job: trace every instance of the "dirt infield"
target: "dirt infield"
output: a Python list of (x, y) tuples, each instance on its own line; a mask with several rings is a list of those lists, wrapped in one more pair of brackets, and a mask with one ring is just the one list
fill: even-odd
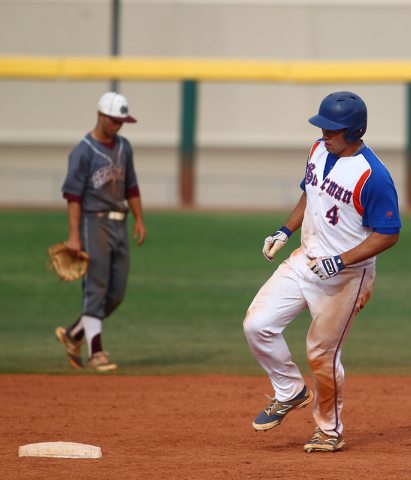
[[(272, 394), (268, 378), (216, 376), (196, 377), (78, 376), (4, 375), (0, 377), (1, 422), (0, 478), (4, 480), (89, 479), (160, 479), (164, 480), (181, 479), (294, 479), (301, 478), (351, 480), (407, 479), (411, 478), (411, 378), (347, 378), (343, 416), (346, 447), (339, 453), (305, 453), (302, 447), (311, 436), (315, 427), (311, 407), (290, 413), (281, 426), (270, 431), (256, 433), (251, 426), (252, 420), (267, 403), (264, 393)], [(104, 456), (99, 459), (62, 459), (17, 457), (19, 446), (34, 443), (56, 441), (76, 442), (100, 446)], [(313, 388), (312, 378), (307, 378), (307, 385)]]

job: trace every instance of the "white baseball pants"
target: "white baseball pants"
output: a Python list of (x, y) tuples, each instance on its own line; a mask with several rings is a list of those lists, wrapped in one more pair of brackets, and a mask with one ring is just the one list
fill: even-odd
[(322, 431), (329, 435), (342, 435), (343, 427), (340, 416), (343, 404), (344, 372), (340, 359), (342, 345), (349, 332), (356, 314), (363, 308), (371, 295), (375, 276), (375, 265), (359, 269), (347, 268), (334, 277), (325, 281), (320, 280), (306, 265), (309, 260), (298, 248), (288, 260), (281, 264), (272, 276), (259, 291), (250, 306), (244, 321), (244, 331), (252, 352), (271, 380), (278, 401), (287, 401), (296, 396), (304, 388), (304, 380), (298, 368), (292, 361), (291, 354), (282, 334), (283, 330), (295, 317), (306, 309), (310, 310), (312, 321), (307, 337), (307, 356), (314, 379), (316, 389), (313, 410), (315, 421)]

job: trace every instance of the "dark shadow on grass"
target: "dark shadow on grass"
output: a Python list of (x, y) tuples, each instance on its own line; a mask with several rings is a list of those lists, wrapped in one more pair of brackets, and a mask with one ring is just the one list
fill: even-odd
[[(205, 358), (204, 355), (194, 353), (184, 354), (177, 354), (171, 353), (170, 355), (154, 357), (134, 359), (121, 363), (125, 367), (147, 367), (154, 366), (152, 367), (165, 366), (163, 367), (180, 365), (191, 366), (199, 366), (210, 367), (209, 358)], [(218, 359), (226, 353), (222, 351), (220, 352), (215, 352), (215, 358)]]

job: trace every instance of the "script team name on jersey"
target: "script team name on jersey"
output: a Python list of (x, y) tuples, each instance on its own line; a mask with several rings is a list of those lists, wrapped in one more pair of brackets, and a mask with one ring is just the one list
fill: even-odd
[(93, 184), (95, 189), (97, 189), (108, 182), (114, 179), (125, 181), (126, 171), (125, 166), (118, 164), (114, 164), (112, 165), (108, 165), (101, 168), (92, 175)]
[[(353, 193), (342, 186), (340, 186), (335, 182), (326, 177), (320, 187), (321, 190), (326, 192), (329, 195), (337, 200), (347, 204), (347, 205), (351, 203)], [(317, 174), (313, 173), (316, 167), (315, 163), (308, 163), (307, 168), (305, 180), (305, 184), (307, 185), (318, 186), (318, 181)]]

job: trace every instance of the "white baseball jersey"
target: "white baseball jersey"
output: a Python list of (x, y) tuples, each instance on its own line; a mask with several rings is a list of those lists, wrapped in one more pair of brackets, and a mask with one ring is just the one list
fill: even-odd
[[(312, 148), (309, 156), (304, 183), (307, 196), (307, 203), (302, 228), (302, 248), (305, 255), (311, 259), (326, 255), (338, 255), (351, 249), (363, 242), (373, 232), (374, 227), (389, 228), (402, 226), (399, 220), (397, 196), (390, 175), (382, 163), (369, 148), (363, 145), (355, 156), (339, 158), (329, 173), (324, 172), (329, 155), (322, 140), (315, 143)], [(377, 211), (371, 213), (374, 219), (371, 224), (368, 220), (364, 223), (364, 204), (370, 204), (376, 196), (381, 197), (379, 201), (384, 204), (378, 206)], [(372, 192), (363, 195), (363, 189), (373, 174), (376, 178), (372, 185)], [(375, 262), (375, 256), (349, 268), (362, 268)]]

